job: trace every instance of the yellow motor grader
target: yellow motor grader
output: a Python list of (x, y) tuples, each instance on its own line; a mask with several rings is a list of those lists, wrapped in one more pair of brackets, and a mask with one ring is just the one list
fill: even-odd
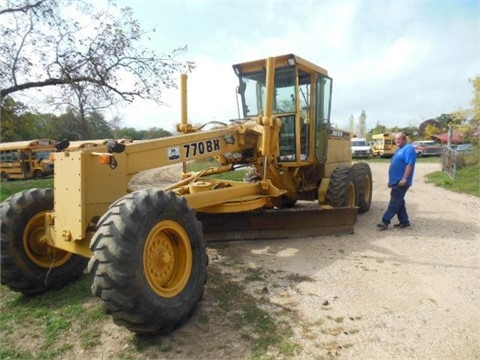
[[(1, 282), (13, 290), (34, 296), (53, 288), (58, 288), (80, 277), (88, 263), (88, 270), (93, 276), (92, 292), (101, 299), (107, 313), (111, 314), (115, 323), (137, 333), (166, 333), (186, 321), (202, 297), (207, 274), (206, 233), (219, 240), (236, 233), (238, 239), (261, 237), (264, 232), (270, 237), (286, 237), (293, 228), (310, 229), (310, 234), (352, 231), (357, 213), (369, 211), (372, 194), (372, 175), (367, 163), (351, 163), (350, 134), (330, 127), (331, 81), (326, 70), (292, 54), (233, 65), (238, 79), (237, 95), (239, 116), (228, 123), (214, 123), (212, 128), (194, 126), (188, 122), (186, 76), (181, 77), (182, 115), (178, 129), (179, 135), (149, 141), (125, 143), (111, 141), (92, 147), (69, 149), (60, 142), (55, 157), (54, 189), (31, 189), (11, 196), (0, 205), (1, 235)], [(129, 184), (133, 176), (144, 170), (212, 158), (218, 162), (218, 166), (195, 172), (184, 172), (178, 182), (165, 188), (149, 188), (133, 191)], [(236, 170), (242, 167), (253, 168), (247, 181), (220, 180), (217, 174)]]

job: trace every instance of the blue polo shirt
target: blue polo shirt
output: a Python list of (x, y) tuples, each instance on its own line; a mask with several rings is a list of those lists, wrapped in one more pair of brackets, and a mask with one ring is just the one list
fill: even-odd
[(414, 148), (411, 144), (407, 144), (403, 147), (398, 149), (395, 153), (391, 160), (391, 163), (389, 169), (389, 186), (397, 185), (403, 178), (405, 171), (407, 165), (412, 165), (412, 171), (408, 177), (406, 186), (410, 187), (412, 184), (413, 177), (416, 159), (416, 153)]

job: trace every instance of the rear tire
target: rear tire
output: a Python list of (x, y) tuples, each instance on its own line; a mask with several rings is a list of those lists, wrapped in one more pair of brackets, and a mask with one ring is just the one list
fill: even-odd
[(4, 182), (9, 181), (10, 178), (9, 177), (8, 173), (4, 172), (2, 172), (1, 175), (1, 181)]
[(13, 195), (0, 204), (1, 236), (1, 283), (16, 291), (21, 292), (26, 295), (35, 295), (43, 293), (50, 289), (59, 288), (77, 279), (82, 275), (87, 263), (87, 259), (69, 252), (53, 248), (46, 244), (44, 236), (45, 232), (45, 213), (53, 208), (53, 189), (30, 189)]
[(145, 189), (128, 194), (113, 204), (100, 220), (91, 245), (93, 256), (89, 263), (89, 271), (95, 276), (91, 292), (100, 298), (107, 313), (111, 314), (115, 323), (139, 334), (167, 333), (182, 325), (188, 318), (202, 298), (207, 275), (207, 267), (208, 259), (201, 224), (197, 219), (194, 210), (188, 207), (186, 200), (177, 196), (172, 192), (166, 193), (157, 189)]
[(371, 205), (373, 184), (371, 171), (370, 166), (366, 163), (355, 163), (352, 167), (353, 176), (355, 180), (357, 187), (358, 199), (359, 213), (364, 213), (369, 211)]
[(334, 169), (333, 173), (332, 173), (327, 191), (326, 200), (328, 204), (335, 208), (344, 207), (355, 207), (358, 203), (358, 195), (354, 181), (353, 172), (351, 167), (339, 167)]

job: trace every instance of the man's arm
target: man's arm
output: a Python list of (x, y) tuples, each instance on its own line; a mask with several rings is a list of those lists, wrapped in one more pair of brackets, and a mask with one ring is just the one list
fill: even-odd
[(405, 185), (409, 177), (413, 169), (413, 166), (409, 164), (406, 167), (403, 178), (402, 179), (400, 182), (400, 184), (403, 180)]

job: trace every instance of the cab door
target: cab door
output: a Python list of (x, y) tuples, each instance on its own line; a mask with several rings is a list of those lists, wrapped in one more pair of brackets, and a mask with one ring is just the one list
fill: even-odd
[(322, 163), (326, 162), (327, 157), (328, 135), (330, 124), (331, 90), (332, 92), (332, 79), (323, 75), (317, 74), (316, 80), (315, 111), (315, 152), (317, 160)]

